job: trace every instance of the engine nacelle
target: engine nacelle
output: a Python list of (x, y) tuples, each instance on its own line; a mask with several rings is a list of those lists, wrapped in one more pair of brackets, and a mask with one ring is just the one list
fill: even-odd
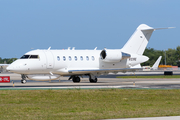
[(120, 60), (126, 59), (131, 57), (131, 55), (123, 52), (120, 51), (122, 50), (109, 50), (106, 49), (102, 50), (100, 54), (101, 58), (104, 62), (120, 62)]
[(28, 79), (32, 80), (43, 81), (55, 80), (59, 78), (61, 76), (59, 75), (55, 75), (43, 74), (39, 74), (35, 75), (37, 74), (33, 74), (31, 75), (27, 75)]

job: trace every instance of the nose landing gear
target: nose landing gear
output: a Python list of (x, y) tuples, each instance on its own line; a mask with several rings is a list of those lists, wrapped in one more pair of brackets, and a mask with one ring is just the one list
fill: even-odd
[(26, 83), (26, 75), (22, 74), (21, 75), (21, 79), (22, 77), (21, 83), (24, 84)]

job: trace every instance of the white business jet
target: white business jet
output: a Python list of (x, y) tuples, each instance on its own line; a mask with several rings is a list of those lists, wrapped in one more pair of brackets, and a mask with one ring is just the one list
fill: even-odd
[(61, 50), (51, 50), (50, 48), (46, 50), (35, 50), (28, 52), (19, 59), (15, 61), (7, 67), (8, 71), (16, 73), (21, 74), (22, 78), (21, 82), (26, 84), (26, 78), (33, 80), (43, 80), (41, 81), (48, 80), (46, 81), (58, 79), (61, 76), (70, 76), (69, 80), (71, 79), (75, 82), (80, 82), (80, 77), (78, 76), (88, 75), (91, 83), (97, 83), (97, 76), (101, 75), (105, 75), (111, 72), (112, 73), (132, 71), (138, 70), (143, 68), (136, 68), (132, 66), (140, 65), (140, 63), (146, 62), (149, 58), (143, 55), (143, 53), (153, 32), (154, 31), (160, 29), (169, 29), (167, 28), (159, 28), (155, 29), (144, 24), (141, 24), (134, 33), (122, 49), (110, 49), (96, 50), (96, 48), (93, 50), (77, 50), (73, 49)]

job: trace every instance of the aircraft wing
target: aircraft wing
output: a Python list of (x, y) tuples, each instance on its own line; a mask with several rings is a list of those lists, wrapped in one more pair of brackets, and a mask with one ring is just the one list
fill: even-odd
[(121, 72), (125, 73), (126, 72), (133, 72), (137, 70), (142, 70), (142, 68), (122, 68), (120, 69), (89, 69), (75, 70), (68, 70), (69, 73), (76, 74), (83, 74), (96, 73), (100, 73), (100, 74), (112, 72), (113, 73)]
[(9, 64), (0, 64), (0, 66), (7, 66), (11, 64)]
[(159, 57), (152, 67), (151, 69), (153, 70), (157, 70), (162, 57), (163, 56), (159, 56)]
[(6, 70), (6, 67), (10, 65), (11, 64), (0, 64), (0, 73)]

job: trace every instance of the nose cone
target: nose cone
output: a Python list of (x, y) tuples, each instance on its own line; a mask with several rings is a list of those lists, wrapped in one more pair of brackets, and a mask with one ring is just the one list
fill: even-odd
[(11, 67), (9, 67), (10, 65), (5, 69), (8, 71), (12, 70), (11, 69)]
[(14, 70), (14, 67), (11, 65), (10, 65), (5, 69), (10, 72)]
[(22, 61), (18, 60), (15, 61), (6, 68), (7, 71), (17, 73), (22, 73), (26, 70), (25, 67), (25, 66)]
[(17, 68), (16, 68), (11, 64), (5, 69), (9, 72), (16, 72), (17, 70)]

